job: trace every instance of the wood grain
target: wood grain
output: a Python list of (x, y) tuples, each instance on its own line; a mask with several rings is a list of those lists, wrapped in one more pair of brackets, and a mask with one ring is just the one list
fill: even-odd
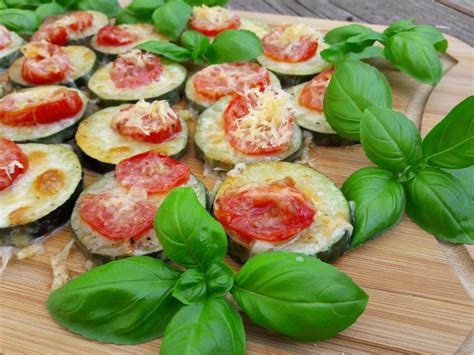
[[(472, 302), (450, 264), (452, 256), (444, 253), (435, 239), (420, 229), (405, 217), (397, 227), (383, 236), (344, 256), (335, 265), (351, 276), (370, 296), (367, 310), (355, 325), (331, 340), (314, 344), (295, 343), (257, 327), (245, 318), (248, 354), (273, 354), (344, 352), (355, 353), (400, 353), (413, 352), (454, 353), (463, 345), (472, 330)], [(0, 352), (35, 353), (92, 353), (96, 354), (119, 353), (157, 353), (160, 340), (136, 346), (119, 346), (94, 342), (73, 334), (58, 326), (49, 316), (44, 305), (52, 279), (49, 258), (60, 250), (70, 239), (70, 231), (68, 226), (57, 232), (45, 242), (45, 252), (27, 260), (13, 260), (0, 282)], [(473, 48), (449, 36), (450, 47), (444, 61), (446, 68), (452, 65), (436, 89), (419, 84), (380, 60), (374, 62), (386, 75), (393, 89), (395, 109), (409, 112), (424, 134), (449, 112), (452, 107), (467, 96), (473, 94), (474, 70)], [(317, 147), (311, 151), (311, 156), (316, 159), (316, 168), (334, 180), (339, 186), (353, 171), (370, 164), (359, 145), (345, 148)], [(333, 21), (263, 14), (241, 13), (246, 16), (265, 21), (271, 24), (306, 22), (325, 31), (345, 23)], [(196, 175), (203, 179), (209, 190), (214, 186), (215, 176), (204, 177), (202, 164), (195, 159), (191, 148), (184, 159)], [(83, 272), (85, 259), (74, 246), (68, 265), (72, 276)], [(88, 172), (86, 181), (90, 182), (95, 178)], [(235, 269), (240, 266), (228, 260)]]

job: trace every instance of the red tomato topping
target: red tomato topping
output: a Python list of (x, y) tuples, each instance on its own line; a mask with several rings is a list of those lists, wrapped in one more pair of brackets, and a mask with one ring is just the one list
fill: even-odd
[(55, 122), (72, 117), (79, 113), (83, 107), (83, 102), (80, 96), (76, 91), (65, 88), (59, 88), (55, 91), (50, 93), (48, 97), (40, 96), (36, 93), (32, 91), (19, 92), (13, 93), (0, 100), (0, 123), (11, 126), (32, 126), (40, 124), (46, 124)]
[(146, 54), (138, 50), (133, 50), (133, 51), (121, 56), (114, 60), (112, 68), (109, 75), (117, 88), (127, 88), (131, 89), (143, 86), (159, 80), (163, 69), (162, 65), (158, 56), (151, 54)]
[(131, 239), (138, 239), (152, 228), (157, 208), (146, 201), (146, 193), (144, 197), (141, 191), (130, 190), (128, 193), (121, 189), (117, 189), (112, 191), (96, 194), (86, 194), (82, 199), (80, 206), (80, 216), (90, 227), (108, 239), (124, 241)]
[(17, 178), (27, 170), (28, 164), (27, 158), (17, 144), (5, 138), (0, 138), (0, 191), (2, 191), (9, 187)]
[(251, 155), (255, 155), (275, 153), (287, 149), (292, 139), (294, 124), (294, 117), (288, 105), (288, 100), (284, 93), (278, 93), (275, 91), (267, 88), (263, 92), (258, 89), (252, 89), (236, 95), (231, 101), (224, 112), (224, 126), (226, 137), (230, 144), (237, 150), (243, 153)]
[(207, 36), (216, 36), (223, 31), (231, 29), (238, 29), (240, 26), (240, 19), (238, 15), (224, 8), (218, 6), (210, 7), (204, 6), (198, 7), (194, 7), (193, 12), (193, 16), (190, 22), (190, 25), (192, 29), (201, 33)]
[(68, 34), (66, 28), (57, 26), (53, 23), (43, 25), (35, 32), (31, 38), (31, 42), (41, 41), (45, 41), (59, 46), (63, 46), (67, 44), (68, 40)]
[(162, 155), (155, 151), (149, 151), (121, 161), (117, 166), (115, 170), (116, 177), (120, 184), (126, 188), (137, 187), (145, 190), (149, 193), (165, 193), (176, 187), (181, 185), (188, 181), (190, 176), (190, 170), (188, 166), (170, 157)]
[(172, 110), (167, 101), (156, 101), (149, 103), (142, 100), (136, 104), (127, 108), (121, 110), (114, 119), (115, 126), (119, 133), (123, 136), (129, 137), (135, 140), (158, 144), (167, 141), (181, 131), (181, 123), (176, 113)]
[(51, 16), (46, 18), (44, 23), (40, 27), (33, 35), (31, 39), (32, 42), (37, 41), (43, 41), (43, 40), (56, 45), (63, 46), (67, 44), (70, 34), (80, 34), (92, 27), (94, 18), (90, 13), (83, 11), (80, 11), (72, 13), (59, 17)]
[(5, 48), (7, 48), (11, 41), (11, 35), (7, 28), (4, 26), (0, 24), (0, 50), (2, 50)]
[(22, 47), (22, 51), (25, 57), (25, 58), (22, 68), (22, 75), (24, 80), (30, 83), (39, 85), (56, 83), (65, 80), (70, 68), (68, 57), (61, 47), (45, 42), (33, 42)]
[(306, 108), (314, 110), (318, 112), (323, 112), (323, 103), (324, 95), (329, 84), (329, 82), (334, 72), (333, 68), (321, 72), (317, 75), (309, 82), (304, 86), (299, 98), (299, 103)]
[(97, 44), (104, 46), (121, 46), (128, 45), (138, 40), (137, 34), (131, 31), (127, 25), (120, 25), (114, 26), (108, 25), (100, 29), (97, 36)]
[(248, 88), (257, 87), (263, 87), (270, 84), (270, 78), (268, 70), (255, 63), (247, 62), (242, 63), (227, 63), (209, 66), (197, 73), (194, 79), (193, 85), (197, 93), (208, 98), (217, 100), (222, 97)]
[(313, 31), (306, 34), (303, 30), (307, 28), (303, 25), (292, 26), (279, 28), (269, 33), (263, 37), (262, 42), (264, 54), (274, 60), (285, 62), (294, 63), (306, 61), (315, 55), (318, 47), (318, 43), (317, 38)]
[(64, 27), (70, 31), (79, 34), (91, 28), (93, 25), (94, 18), (93, 15), (85, 11), (78, 11), (62, 16), (56, 23), (57, 25)]
[(309, 201), (307, 201), (303, 193), (294, 187), (295, 181), (288, 177), (283, 180), (276, 181), (230, 189), (217, 199), (216, 204), (215, 217), (229, 231), (235, 233), (246, 242), (250, 242), (254, 240), (263, 240), (271, 242), (278, 242), (287, 240), (312, 224), (316, 210)]

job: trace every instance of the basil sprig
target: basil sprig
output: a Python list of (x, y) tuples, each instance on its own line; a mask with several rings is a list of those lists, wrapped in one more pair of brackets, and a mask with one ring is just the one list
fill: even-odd
[(295, 340), (304, 341), (316, 341), (332, 337), (355, 322), (365, 309), (368, 297), (350, 278), (331, 265), (301, 254), (288, 252), (264, 253), (251, 258), (237, 274), (223, 262), (228, 248), (224, 228), (203, 209), (191, 188), (176, 188), (168, 195), (159, 208), (155, 221), (155, 230), (168, 258), (186, 270), (179, 272), (159, 260), (148, 257), (133, 257), (112, 262), (87, 272), (50, 294), (47, 303), (49, 312), (57, 322), (74, 332), (99, 341), (121, 344), (133, 344), (154, 339), (163, 335), (160, 354), (191, 354), (200, 353), (245, 354), (245, 333), (242, 318), (227, 298), (229, 291), (248, 317), (257, 324)]
[[(339, 27), (328, 32), (325, 37), (325, 42), (332, 45), (321, 52), (321, 56), (327, 61), (335, 63), (346, 58), (359, 59), (365, 59), (373, 57), (384, 57), (395, 66), (421, 82), (433, 85), (438, 83), (442, 75), (442, 65), (437, 53), (445, 53), (448, 44), (442, 33), (432, 26), (418, 25), (411, 20), (402, 20), (392, 24), (382, 34), (360, 25), (353, 24)], [(382, 44), (384, 48), (378, 46), (374, 47), (376, 41)]]
[(2, 24), (8, 29), (15, 32), (28, 34), (32, 34), (39, 26), (41, 22), (41, 19), (35, 11), (12, 8), (0, 10), (0, 24)]

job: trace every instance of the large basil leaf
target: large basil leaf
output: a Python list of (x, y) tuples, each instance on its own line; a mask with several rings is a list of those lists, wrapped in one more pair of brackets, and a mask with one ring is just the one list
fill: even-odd
[(0, 24), (2, 24), (11, 31), (22, 33), (30, 34), (37, 30), (41, 22), (40, 18), (34, 11), (17, 9), (5, 9), (0, 11)]
[(6, 9), (7, 7), (7, 6), (3, 0), (0, 0), (0, 10), (2, 9)]
[(407, 202), (406, 210), (411, 219), (422, 228), (438, 238), (454, 243), (461, 243), (474, 244), (474, 216), (473, 218), (474, 204), (470, 195), (458, 179), (443, 171), (435, 168), (428, 167), (418, 172), (415, 177), (406, 184)]
[(415, 33), (419, 37), (433, 45), (436, 51), (443, 53), (448, 49), (448, 43), (441, 32), (432, 26), (422, 25), (418, 25), (409, 31)]
[(163, 246), (165, 255), (175, 262), (189, 268), (198, 268), (204, 271), (212, 262), (224, 260), (227, 250), (227, 237), (222, 225), (212, 218), (198, 200), (194, 192), (191, 188), (176, 188), (167, 196), (159, 208), (155, 220), (155, 229), (160, 241)]
[(399, 33), (389, 38), (385, 44), (384, 55), (394, 66), (405, 72), (421, 82), (433, 85), (437, 84), (440, 80), (442, 75), (442, 65), (434, 46), (414, 32), (408, 31)]
[(203, 64), (206, 60), (205, 56), (210, 44), (210, 41), (208, 37), (196, 31), (185, 31), (181, 37), (181, 41), (183, 46), (190, 51), (193, 59), (196, 64)]
[(350, 24), (352, 25), (341, 26), (329, 31), (325, 36), (324, 40), (326, 43), (331, 45), (343, 42), (345, 42), (352, 37), (360, 35), (364, 35), (376, 33), (369, 28), (362, 25), (356, 24)]
[(183, 273), (176, 283), (173, 292), (173, 296), (179, 300), (183, 303), (189, 305), (201, 302), (204, 300), (207, 294), (206, 279), (204, 273), (199, 270), (195, 269), (190, 269)]
[(193, 6), (199, 6), (203, 5), (212, 6), (224, 6), (230, 1), (228, 0), (185, 0), (187, 3)]
[(165, 0), (133, 0), (126, 8), (135, 14), (140, 15), (147, 15), (147, 16), (157, 8), (162, 6), (165, 4)]
[(92, 10), (104, 13), (109, 17), (114, 17), (120, 12), (121, 8), (117, 0), (78, 0), (74, 2), (74, 6), (78, 9), (83, 10)]
[(176, 40), (184, 29), (192, 13), (192, 7), (183, 1), (170, 1), (163, 6), (156, 9), (152, 16), (153, 22), (158, 31), (168, 36), (172, 40)]
[(212, 43), (207, 50), (206, 56), (210, 64), (217, 64), (227, 62), (231, 62), (248, 61), (253, 60), (263, 53), (262, 45), (260, 39), (253, 32), (245, 30), (228, 30), (219, 34)]
[(346, 275), (333, 266), (322, 262), (318, 259), (301, 254), (288, 252), (273, 252), (260, 254), (251, 258), (242, 268), (236, 277), (232, 291), (235, 300), (253, 322), (260, 326), (288, 337), (297, 341), (313, 342), (331, 338), (348, 327), (355, 322), (365, 309), (368, 298), (367, 294), (361, 289)]
[(71, 331), (98, 341), (120, 344), (134, 344), (149, 341), (161, 336), (168, 323), (181, 306), (179, 302), (172, 296), (173, 287), (181, 274), (161, 261), (150, 257), (131, 257), (103, 265), (93, 269), (74, 279), (61, 288), (54, 291), (49, 295), (47, 302), (48, 311), (57, 322)]
[(360, 140), (359, 129), (361, 119), (366, 108), (373, 106), (378, 106), (391, 108), (392, 104), (391, 90), (385, 77), (375, 68), (365, 63), (355, 60), (345, 60), (337, 64), (335, 71), (324, 96), (324, 112), (327, 119), (332, 128), (340, 135), (353, 140)]
[(242, 320), (237, 311), (224, 298), (209, 298), (205, 302), (189, 306), (184, 306), (174, 317), (166, 328), (160, 350), (160, 354), (164, 355), (171, 354), (178, 354), (182, 355), (195, 354), (245, 354), (245, 333)]
[(417, 27), (412, 19), (407, 19), (409, 20), (403, 20), (397, 21), (393, 23), (388, 27), (384, 30), (383, 35), (388, 38), (401, 32), (407, 31)]
[(403, 215), (405, 207), (405, 194), (402, 185), (395, 180), (395, 176), (390, 172), (380, 168), (372, 167), (368, 167), (359, 170), (351, 175), (344, 183), (342, 187), (342, 191), (346, 199), (355, 203), (354, 220), (354, 229), (349, 247), (353, 249), (391, 229), (399, 222)]
[(122, 24), (127, 24), (148, 23), (152, 23), (152, 21), (151, 17), (147, 14), (148, 15), (143, 15), (137, 14), (131, 11), (127, 8), (123, 8), (117, 15), (115, 20), (115, 24), (119, 25)]
[(43, 4), (45, 0), (4, 0), (5, 3), (7, 7), (12, 8), (33, 9)]
[(157, 54), (167, 58), (178, 62), (182, 62), (187, 61), (192, 59), (192, 53), (188, 50), (173, 43), (155, 40), (151, 40), (140, 44), (135, 47), (155, 54)]
[(412, 121), (399, 112), (383, 107), (369, 107), (364, 113), (360, 127), (360, 137), (363, 148), (367, 156), (372, 162), (381, 167), (393, 171), (401, 171), (411, 164), (417, 159), (421, 157), (421, 137), (419, 131)]
[(446, 172), (450, 174), (459, 180), (459, 182), (463, 185), (473, 201), (474, 201), (474, 165), (469, 167), (461, 169), (455, 169), (443, 170)]
[(466, 167), (474, 165), (474, 96), (470, 96), (453, 108), (446, 117), (429, 132), (423, 141), (422, 146), (423, 152), (431, 164), (441, 167), (454, 169)]
[(228, 266), (223, 262), (216, 262), (208, 266), (205, 273), (207, 284), (207, 292), (210, 297), (221, 297), (228, 293), (232, 287), (234, 278), (234, 271)]
[(63, 13), (67, 10), (64, 7), (57, 3), (53, 2), (51, 3), (47, 3), (40, 6), (35, 10), (39, 17), (42, 19), (46, 18), (48, 16), (58, 15)]

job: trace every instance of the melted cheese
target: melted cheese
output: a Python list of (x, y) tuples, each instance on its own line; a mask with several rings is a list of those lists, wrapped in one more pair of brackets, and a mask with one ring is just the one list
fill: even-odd
[(210, 22), (214, 24), (222, 24), (226, 22), (235, 15), (229, 10), (225, 8), (218, 6), (209, 7), (205, 5), (193, 7), (192, 14), (193, 19), (203, 21)]
[(125, 54), (121, 54), (120, 57), (125, 59), (136, 67), (143, 68), (147, 65), (146, 64), (156, 56), (150, 53), (145, 53), (138, 49), (135, 49)]
[(315, 28), (302, 24), (297, 24), (299, 25), (294, 25), (286, 27), (278, 38), (277, 42), (281, 45), (288, 45), (301, 40), (302, 38), (314, 41), (318, 41), (319, 37), (319, 32)]

